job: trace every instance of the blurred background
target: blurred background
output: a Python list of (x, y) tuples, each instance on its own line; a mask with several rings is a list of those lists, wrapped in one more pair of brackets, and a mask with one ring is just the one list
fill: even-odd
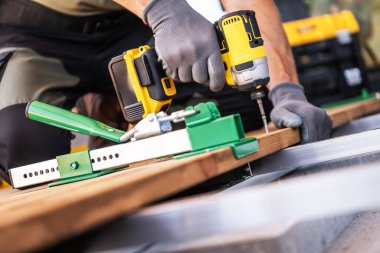
[(328, 13), (335, 13), (344, 10), (351, 10), (354, 14), (359, 23), (361, 31), (360, 34), (364, 49), (363, 55), (367, 67), (379, 66), (380, 50), (380, 27), (375, 24), (380, 24), (380, 0), (305, 0), (305, 3), (312, 16), (316, 16)]
[(360, 34), (363, 50), (363, 57), (368, 68), (379, 66), (380, 50), (380, 26), (376, 25), (380, 23), (380, 0), (289, 0), (291, 1), (275, 0), (280, 10), (284, 22), (331, 13), (337, 13), (343, 10), (349, 10), (353, 12), (360, 26)]

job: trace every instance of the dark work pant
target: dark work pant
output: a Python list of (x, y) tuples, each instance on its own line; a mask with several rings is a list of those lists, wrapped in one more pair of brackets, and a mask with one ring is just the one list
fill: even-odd
[(30, 120), (25, 117), (25, 108), (26, 104), (18, 104), (16, 105), (10, 106), (0, 111), (0, 157), (1, 165), (0, 176), (8, 182), (8, 176), (6, 173), (7, 169), (13, 168), (27, 164), (54, 158), (58, 155), (64, 154), (70, 152), (70, 145), (71, 133), (63, 130)]

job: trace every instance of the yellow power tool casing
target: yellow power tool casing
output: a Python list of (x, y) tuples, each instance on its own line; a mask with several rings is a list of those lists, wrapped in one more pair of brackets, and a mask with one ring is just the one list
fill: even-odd
[(311, 103), (317, 106), (321, 106), (325, 104), (352, 98), (360, 96), (364, 87), (371, 90), (376, 90), (376, 88), (371, 86), (369, 81), (362, 54), (360, 35), (360, 27), (353, 13), (349, 10), (345, 10), (340, 12), (297, 20), (284, 23), (284, 28), (291, 46), (300, 82), (304, 87), (306, 96)]
[(125, 53), (112, 59), (109, 65), (109, 69), (113, 82), (125, 119), (130, 123), (135, 123), (146, 117), (150, 113), (157, 113), (161, 111), (167, 111), (176, 93), (175, 85), (173, 80), (166, 76), (161, 63), (158, 62), (158, 58), (154, 49), (147, 46), (141, 46), (141, 47), (129, 50)]
[(228, 85), (237, 87), (240, 91), (249, 91), (260, 90), (270, 82), (269, 71), (264, 43), (256, 20), (254, 11), (237, 11), (223, 16), (219, 21), (215, 23), (215, 26), (219, 39), (222, 57), (225, 66), (227, 83)]
[(359, 25), (355, 17), (351, 11), (346, 10), (341, 12), (332, 14), (327, 14), (320, 16), (288, 22), (283, 25), (291, 46), (293, 47), (306, 45), (317, 42), (324, 41), (338, 37), (340, 32), (345, 32), (349, 34), (358, 34), (360, 30)]

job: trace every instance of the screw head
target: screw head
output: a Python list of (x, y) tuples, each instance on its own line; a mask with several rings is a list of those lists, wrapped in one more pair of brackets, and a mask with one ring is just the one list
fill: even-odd
[(79, 164), (76, 160), (74, 163), (73, 161), (70, 165), (71, 169), (75, 170), (79, 168)]

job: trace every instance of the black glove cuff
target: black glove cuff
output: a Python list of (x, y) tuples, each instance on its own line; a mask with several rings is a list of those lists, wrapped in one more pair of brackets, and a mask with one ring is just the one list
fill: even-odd
[(277, 85), (269, 91), (269, 98), (275, 106), (277, 104), (281, 101), (285, 99), (286, 100), (290, 99), (292, 100), (296, 100), (307, 101), (307, 99), (304, 93), (304, 89), (300, 84), (292, 83), (284, 83)]

